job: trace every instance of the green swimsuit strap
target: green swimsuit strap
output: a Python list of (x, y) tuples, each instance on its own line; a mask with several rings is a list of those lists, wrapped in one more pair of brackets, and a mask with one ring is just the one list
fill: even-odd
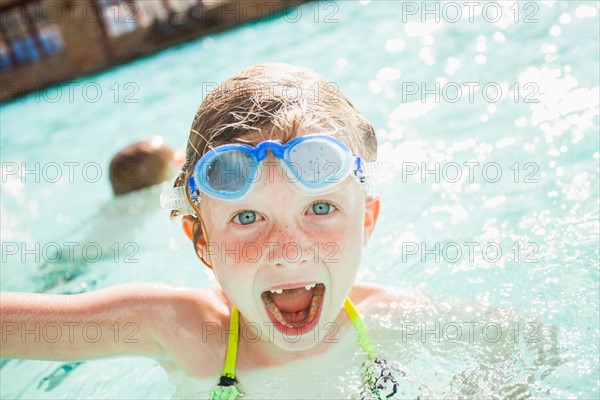
[(377, 357), (377, 354), (372, 343), (368, 337), (367, 332), (367, 328), (362, 319), (358, 313), (349, 297), (345, 301), (343, 306), (346, 311), (358, 334), (358, 342), (360, 346), (367, 354), (369, 358), (373, 360)]
[(228, 332), (228, 339), (226, 357), (224, 369), (222, 375), (235, 380), (235, 369), (237, 354), (237, 345), (239, 329), (239, 312), (235, 305), (232, 309), (230, 319), (230, 329)]
[(228, 333), (228, 340), (227, 345), (225, 365), (218, 385), (210, 390), (210, 400), (235, 400), (238, 396), (242, 395), (235, 385), (237, 381), (235, 378), (235, 369), (237, 354), (237, 345), (239, 330), (239, 312), (235, 305), (232, 309), (230, 319), (230, 327)]
[[(219, 385), (210, 390), (210, 400), (234, 400), (241, 394), (235, 385), (237, 382), (235, 378), (235, 369), (237, 353), (237, 343), (239, 331), (239, 312), (236, 307), (232, 307), (230, 319), (230, 328), (228, 332), (228, 339), (225, 364), (220, 380)], [(370, 360), (376, 359), (376, 352), (372, 343), (367, 336), (367, 328), (350, 299), (346, 298), (343, 306), (358, 333), (358, 341), (360, 346), (367, 354)]]

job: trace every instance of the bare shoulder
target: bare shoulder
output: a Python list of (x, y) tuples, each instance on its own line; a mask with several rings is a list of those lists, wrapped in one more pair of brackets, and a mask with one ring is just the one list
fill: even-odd
[(217, 371), (210, 361), (202, 362), (198, 360), (220, 360), (224, 357), (225, 347), (219, 340), (221, 335), (213, 334), (227, 324), (230, 316), (231, 304), (220, 287), (216, 286), (204, 288), (192, 288), (160, 283), (147, 283), (143, 282), (129, 285), (122, 285), (112, 290), (136, 303), (136, 307), (143, 315), (140, 330), (144, 327), (151, 333), (154, 339), (162, 349), (161, 364), (166, 368), (180, 368), (193, 375), (203, 375)]
[(96, 291), (83, 294), (81, 299), (84, 307), (92, 311), (106, 309), (122, 310), (127, 309), (129, 314), (137, 319), (150, 332), (155, 336), (168, 337), (175, 326), (188, 326), (193, 323), (214, 322), (219, 322), (227, 320), (230, 312), (230, 302), (219, 287), (195, 288), (179, 286), (158, 282), (136, 282), (119, 285)]
[(419, 289), (413, 289), (399, 288), (385, 285), (381, 285), (362, 283), (355, 283), (350, 293), (350, 297), (360, 312), (369, 312), (375, 310), (387, 311), (394, 310), (400, 312), (413, 311), (416, 309), (421, 309), (431, 307), (431, 300), (424, 295)]
[(162, 366), (168, 371), (172, 369), (181, 369), (191, 376), (204, 376), (217, 374), (225, 355), (225, 344), (222, 340), (221, 331), (228, 327), (232, 304), (219, 286), (203, 288), (192, 288), (161, 284), (148, 286), (140, 284), (141, 295), (150, 298), (155, 305), (146, 319), (146, 324), (152, 326), (155, 338), (164, 350), (164, 356), (160, 361)]

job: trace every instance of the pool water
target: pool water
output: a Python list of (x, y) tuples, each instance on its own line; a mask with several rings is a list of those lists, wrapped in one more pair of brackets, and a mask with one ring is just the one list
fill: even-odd
[[(262, 62), (279, 61), (311, 67), (340, 88), (375, 126), (380, 145), (380, 158), (396, 163), (396, 180), (376, 188), (383, 200), (379, 224), (365, 255), (359, 277), (363, 281), (419, 290), (436, 305), (395, 319), (386, 308), (365, 318), (373, 339), (390, 360), (398, 361), (414, 378), (428, 386), (437, 397), (550, 398), (598, 398), (599, 287), (599, 2), (501, 2), (467, 11), (457, 23), (453, 9), (439, 5), (439, 23), (432, 14), (424, 15), (421, 2), (337, 2), (310, 3), (282, 17), (203, 38), (106, 72), (24, 97), (0, 108), (2, 174), (1, 223), (2, 245), (1, 290), (77, 293), (132, 281), (161, 281), (200, 288), (216, 283), (209, 270), (200, 265), (183, 233), (157, 205), (158, 187), (114, 201), (106, 173), (111, 155), (129, 143), (153, 135), (164, 135), (171, 146), (184, 148), (194, 112), (209, 89), (245, 67)], [(75, 363), (1, 360), (1, 398), (170, 398), (178, 392), (167, 375), (153, 360), (126, 358)], [(356, 380), (342, 376), (338, 383), (342, 397), (350, 397)], [(65, 245), (74, 241), (74, 257), (66, 257)], [(21, 163), (34, 172), (22, 175)], [(98, 243), (89, 254), (85, 244)]]

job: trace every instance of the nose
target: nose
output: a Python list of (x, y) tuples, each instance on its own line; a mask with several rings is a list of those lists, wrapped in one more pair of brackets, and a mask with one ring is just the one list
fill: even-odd
[(311, 261), (314, 253), (310, 248), (316, 245), (311, 244), (308, 238), (303, 233), (300, 227), (298, 227), (292, 222), (277, 224), (265, 245), (265, 251), (264, 253), (267, 257), (267, 264), (278, 267), (293, 267)]
[(269, 218), (272, 223), (263, 234), (264, 242), (263, 254), (266, 258), (266, 262), (270, 265), (282, 267), (292, 267), (313, 259), (313, 253), (310, 246), (317, 246), (311, 242), (311, 238), (315, 234), (307, 231), (307, 227), (302, 225), (301, 213), (305, 203), (305, 199), (292, 189), (283, 174), (281, 161), (270, 154), (266, 160), (269, 164), (265, 163), (265, 170), (258, 181), (254, 197), (268, 205)]

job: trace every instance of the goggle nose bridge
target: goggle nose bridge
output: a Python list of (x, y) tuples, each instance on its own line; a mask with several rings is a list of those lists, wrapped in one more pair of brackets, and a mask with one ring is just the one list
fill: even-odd
[(286, 147), (286, 146), (277, 141), (269, 140), (260, 143), (256, 147), (256, 157), (258, 162), (260, 162), (267, 157), (269, 148), (274, 156), (280, 159), (283, 159)]

